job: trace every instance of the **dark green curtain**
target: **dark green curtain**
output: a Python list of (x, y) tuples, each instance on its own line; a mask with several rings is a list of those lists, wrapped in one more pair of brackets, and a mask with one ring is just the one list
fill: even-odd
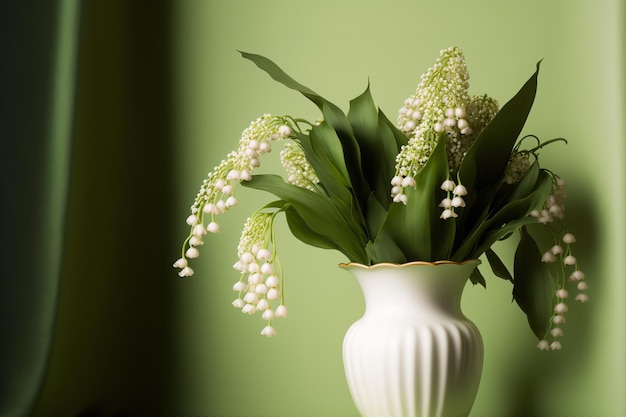
[[(61, 37), (59, 32), (60, 4), (52, 2), (37, 5), (16, 1), (3, 3), (0, 7), (0, 37), (2, 45), (0, 116), (2, 120), (2, 149), (0, 153), (0, 183), (2, 187), (2, 213), (0, 217), (2, 242), (1, 263), (4, 267), (0, 287), (0, 415), (9, 417), (27, 415), (38, 393), (45, 369), (52, 331), (57, 294), (60, 259), (61, 231), (67, 167), (58, 165), (66, 155), (64, 147), (67, 139), (53, 133), (62, 129), (64, 113), (53, 114), (54, 108), (58, 45)], [(54, 124), (55, 116), (62, 123)]]
[(2, 100), (3, 135), (1, 156), (3, 267), (0, 292), (0, 415), (4, 417), (23, 416), (173, 416), (176, 401), (175, 324), (176, 281), (169, 266), (178, 249), (167, 225), (172, 216), (174, 179), (172, 154), (173, 136), (171, 62), (171, 11), (170, 2), (61, 0), (46, 2), (4, 2), (0, 10), (3, 47)]

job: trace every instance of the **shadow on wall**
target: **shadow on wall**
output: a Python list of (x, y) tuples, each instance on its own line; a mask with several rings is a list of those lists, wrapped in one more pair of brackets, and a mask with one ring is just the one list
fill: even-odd
[[(567, 219), (577, 240), (573, 248), (574, 256), (578, 255), (582, 269), (590, 280), (590, 303), (581, 304), (574, 300), (575, 291), (571, 289), (569, 300), (570, 310), (566, 313), (568, 322), (571, 323), (571, 331), (567, 323), (563, 327), (565, 334), (563, 338), (563, 350), (556, 352), (542, 352), (538, 350), (519, 350), (528, 359), (520, 358), (516, 359), (517, 367), (510, 374), (515, 375), (516, 381), (514, 385), (517, 389), (512, 395), (512, 404), (509, 417), (522, 417), (550, 415), (561, 417), (567, 416), (553, 413), (558, 409), (558, 398), (567, 393), (560, 392), (559, 381), (571, 379), (567, 372), (572, 371), (571, 380), (581, 377), (576, 373), (580, 368), (575, 364), (585, 364), (593, 351), (593, 342), (589, 335), (593, 333), (593, 323), (597, 323), (598, 319), (595, 313), (594, 302), (594, 293), (598, 294), (607, 288), (601, 288), (601, 280), (592, 278), (595, 276), (599, 277), (603, 267), (596, 262), (601, 258), (601, 238), (599, 234), (600, 227), (595, 219), (601, 218), (591, 200), (582, 197), (594, 194), (589, 190), (577, 190), (575, 195), (569, 195), (565, 202), (567, 211)], [(547, 402), (555, 405), (546, 407)], [(531, 362), (534, 366), (525, 366)]]

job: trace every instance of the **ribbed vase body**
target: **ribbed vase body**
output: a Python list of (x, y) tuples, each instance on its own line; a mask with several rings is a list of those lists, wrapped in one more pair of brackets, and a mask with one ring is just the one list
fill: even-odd
[(469, 261), (464, 263), (441, 262), (435, 263), (413, 263), (401, 265), (381, 264), (370, 267), (354, 264), (344, 265), (356, 278), (364, 294), (366, 308), (363, 317), (352, 325), (345, 336), (343, 347), (343, 357), (347, 381), (356, 406), (363, 417), (467, 417), (473, 405), (479, 385), (483, 359), (482, 339), (476, 326), (463, 315), (460, 306), (461, 295), (468, 277), (480, 261)]

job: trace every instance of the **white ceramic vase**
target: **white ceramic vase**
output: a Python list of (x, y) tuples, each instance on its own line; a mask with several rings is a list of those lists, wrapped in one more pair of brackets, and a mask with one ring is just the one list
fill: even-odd
[(347, 381), (356, 406), (363, 417), (467, 417), (473, 405), (479, 385), (483, 360), (483, 342), (477, 327), (463, 315), (460, 305), (463, 290), (470, 274), (481, 261), (474, 260), (461, 263), (442, 261), (434, 263), (416, 262), (401, 265), (379, 264), (372, 266), (349, 264), (341, 266), (353, 274), (363, 291), (366, 306), (364, 315), (350, 327), (344, 339), (343, 357)]

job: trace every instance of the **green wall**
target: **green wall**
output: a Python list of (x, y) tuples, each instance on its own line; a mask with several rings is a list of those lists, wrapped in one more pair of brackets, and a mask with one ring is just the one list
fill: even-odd
[[(229, 2), (182, 2), (177, 20), (178, 108), (180, 198), (190, 204), (203, 176), (233, 147), (247, 123), (263, 113), (302, 115), (315, 119), (316, 111), (305, 99), (277, 84), (238, 55), (237, 50), (260, 53), (276, 61), (294, 78), (347, 109), (348, 100), (363, 92), (369, 78), (376, 103), (391, 116), (418, 84), (418, 76), (434, 62), (439, 50), (455, 44), (464, 49), (471, 77), (470, 88), (474, 94), (488, 93), (504, 103), (531, 74), (537, 61), (543, 58), (538, 97), (525, 131), (547, 139), (564, 135), (571, 143), (566, 147), (557, 145), (543, 152), (542, 160), (569, 181), (567, 215), (579, 239), (577, 250), (589, 278), (591, 303), (572, 308), (561, 353), (540, 352), (520, 310), (511, 302), (510, 285), (489, 275), (487, 289), (468, 286), (464, 300), (465, 313), (479, 325), (487, 347), (483, 379), (472, 417), (526, 416), (581, 417), (593, 415), (621, 417), (626, 411), (622, 392), (625, 385), (623, 307), (624, 285), (619, 262), (624, 253), (623, 222), (616, 212), (623, 201), (623, 68), (621, 59), (623, 16), (620, 1), (597, 2), (539, 1), (511, 2), (485, 1), (273, 1), (255, 2), (233, 0)], [(189, 288), (180, 317), (181, 339), (187, 342), (181, 365), (186, 389), (182, 398), (185, 416), (356, 417), (347, 389), (341, 363), (341, 340), (346, 329), (363, 312), (359, 290), (348, 274), (335, 268), (343, 259), (340, 254), (309, 248), (291, 238), (284, 227), (279, 232), (280, 253), (284, 264), (290, 317), (277, 324), (279, 336), (269, 340), (259, 336), (261, 319), (244, 316), (229, 305), (236, 273), (231, 269), (241, 226), (249, 212), (271, 197), (254, 192), (240, 192), (241, 204), (223, 220), (222, 234), (212, 239), (195, 265), (197, 275), (181, 284)]]

